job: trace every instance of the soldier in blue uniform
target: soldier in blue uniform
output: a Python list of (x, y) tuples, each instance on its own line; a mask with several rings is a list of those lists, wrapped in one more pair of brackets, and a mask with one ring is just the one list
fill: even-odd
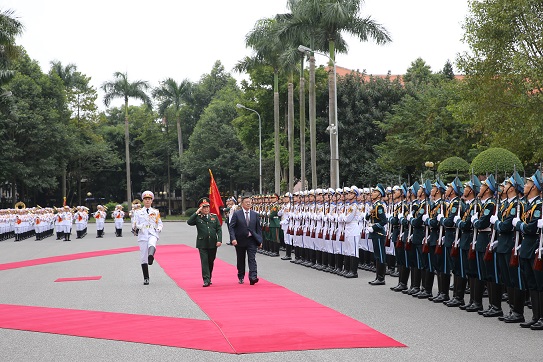
[(407, 252), (404, 247), (408, 232), (407, 228), (407, 224), (404, 220), (408, 213), (409, 209), (405, 200), (408, 193), (405, 182), (402, 186), (393, 186), (393, 199), (395, 202), (393, 212), (390, 221), (390, 225), (392, 226), (391, 243), (395, 243), (395, 252), (398, 269), (399, 277), (398, 285), (389, 289), (398, 292), (408, 289), (407, 284), (409, 276), (409, 266)]
[[(422, 280), (422, 286), (421, 291), (413, 296), (422, 299), (432, 298), (433, 294), (432, 293), (434, 278), (434, 266), (432, 262), (433, 251), (430, 251), (430, 229), (428, 223), (428, 219), (430, 218), (431, 204), (429, 198), (432, 191), (432, 183), (427, 179), (423, 184), (420, 192), (419, 193), (419, 199), (421, 203), (418, 211), (417, 218), (413, 219), (412, 222), (414, 227), (420, 225), (420, 240), (415, 241), (415, 234), (413, 241), (414, 245), (416, 245), (419, 257), (421, 262), (419, 266), (421, 270)], [(437, 234), (434, 240), (434, 249), (435, 247), (435, 240), (437, 240)]]
[(443, 257), (443, 227), (440, 222), (443, 217), (446, 207), (443, 196), (447, 188), (439, 178), (432, 186), (431, 193), (432, 202), (429, 217), (427, 223), (430, 229), (430, 234), (428, 242), (429, 245), (427, 277), (428, 288), (427, 291), (432, 294), (433, 283), (434, 279), (434, 274), (437, 274), (438, 288), (438, 294), (434, 297), (430, 296), (428, 299), (437, 303), (441, 303), (450, 299), (448, 293), (450, 281), (445, 285), (442, 285), (442, 278), (444, 271), (448, 266)]
[(492, 303), (495, 291), (489, 289), (490, 304), (487, 310), (483, 311), (482, 301), (485, 284), (491, 280), (493, 269), (492, 263), (484, 262), (484, 256), (487, 247), (490, 242), (491, 234), (491, 228), (490, 217), (495, 214), (496, 201), (493, 197), (496, 191), (496, 183), (492, 174), (486, 180), (481, 183), (481, 187), (478, 196), (480, 200), (480, 205), (475, 213), (471, 216), (471, 221), (474, 227), (476, 235), (476, 242), (475, 246), (476, 256), (477, 278), (475, 282), (475, 290), (471, 291), (473, 292), (474, 303), (465, 310), (469, 312), (479, 312), (482, 314), (494, 309)]
[(536, 330), (543, 330), (543, 320), (542, 316), (543, 304), (543, 272), (534, 270), (533, 266), (540, 244), (541, 227), (543, 227), (542, 216), (542, 203), (540, 195), (543, 188), (543, 181), (541, 173), (538, 169), (531, 178), (527, 179), (524, 187), (525, 203), (522, 208), (520, 218), (515, 217), (512, 222), (516, 229), (523, 233), (523, 239), (521, 244), (519, 256), (521, 271), (526, 287), (529, 291), (532, 304), (532, 310), (533, 314), (532, 319), (519, 325), (524, 328), (530, 328)]
[(451, 250), (456, 237), (456, 229), (454, 226), (454, 217), (457, 216), (460, 209), (460, 201), (459, 197), (462, 192), (462, 186), (457, 176), (452, 183), (448, 184), (444, 197), (449, 201), (442, 206), (442, 211), (436, 216), (442, 228), (440, 234), (444, 235), (441, 241), (441, 254), (436, 255), (436, 266), (439, 289), (438, 295), (433, 301), (447, 303), (450, 299), (449, 294), (450, 278), (450, 274), (453, 267), (453, 261), (450, 255)]
[(407, 215), (408, 229), (408, 234), (405, 246), (405, 248), (408, 252), (408, 260), (411, 271), (411, 287), (406, 291), (401, 292), (413, 296), (420, 294), (421, 290), (421, 285), (423, 265), (422, 262), (422, 240), (424, 237), (424, 226), (422, 220), (422, 216), (425, 212), (425, 193), (417, 181), (410, 188), (409, 192), (410, 204), (410, 210)]
[(386, 258), (385, 245), (385, 236), (386, 232), (384, 227), (387, 223), (385, 208), (381, 200), (386, 194), (385, 189), (382, 184), (377, 184), (372, 192), (371, 197), (373, 202), (371, 212), (366, 215), (366, 218), (369, 222), (366, 230), (373, 244), (374, 254), (374, 258), (376, 262), (376, 279), (368, 283), (371, 285), (385, 285)]

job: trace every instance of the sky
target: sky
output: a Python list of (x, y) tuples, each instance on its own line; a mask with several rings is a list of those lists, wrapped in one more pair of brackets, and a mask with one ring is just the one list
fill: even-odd
[[(245, 47), (245, 37), (259, 19), (287, 12), (286, 0), (152, 0), (101, 0), (85, 1), (63, 0), (2, 0), (0, 10), (12, 9), (25, 27), (24, 34), (17, 39), (17, 44), (22, 45), (32, 59), (37, 60), (45, 73), (49, 71), (51, 61), (59, 61), (64, 65), (74, 63), (78, 70), (91, 78), (91, 83), (99, 92), (100, 109), (104, 109), (100, 87), (104, 82), (113, 80), (113, 72), (126, 72), (130, 81), (140, 80), (149, 81), (152, 86), (158, 86), (160, 81), (170, 77), (179, 82), (186, 78), (195, 83), (206, 73), (210, 72), (216, 60), (220, 60), (226, 70), (239, 80), (245, 77), (232, 71), (235, 64), (252, 52)], [(457, 54), (467, 51), (468, 47), (461, 40), (463, 33), (462, 24), (468, 13), (468, 0), (365, 0), (361, 8), (361, 17), (370, 16), (388, 30), (393, 41), (386, 45), (375, 45), (371, 40), (363, 43), (346, 35), (349, 53), (336, 55), (336, 65), (350, 69), (365, 71), (369, 74), (404, 74), (414, 60), (420, 57), (436, 72), (442, 69), (448, 59), (454, 64)], [(317, 65), (326, 63), (326, 57), (317, 55)]]

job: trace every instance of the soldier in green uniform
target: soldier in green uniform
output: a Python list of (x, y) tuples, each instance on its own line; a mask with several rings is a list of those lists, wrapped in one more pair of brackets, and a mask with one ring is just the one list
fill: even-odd
[(214, 263), (218, 247), (222, 246), (222, 232), (220, 223), (217, 215), (210, 213), (210, 208), (209, 199), (203, 197), (199, 202), (199, 209), (188, 219), (187, 224), (190, 225), (195, 225), (197, 228), (197, 238), (196, 247), (198, 248), (201, 262), (202, 276), (204, 282), (203, 287), (208, 287), (212, 284), (211, 280)]
[(269, 198), (269, 210), (268, 221), (269, 229), (270, 251), (270, 256), (275, 257), (279, 257), (279, 250), (281, 242), (282, 236), (281, 238), (280, 218), (278, 214), (280, 207), (278, 203), (279, 198), (278, 194), (274, 193)]

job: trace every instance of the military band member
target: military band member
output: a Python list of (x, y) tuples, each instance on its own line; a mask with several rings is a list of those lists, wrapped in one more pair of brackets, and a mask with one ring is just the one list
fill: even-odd
[(115, 228), (115, 233), (117, 237), (122, 237), (122, 230), (124, 222), (124, 218), (125, 214), (122, 208), (122, 205), (118, 204), (115, 208), (116, 209), (112, 212), (112, 216), (114, 220)]
[(102, 238), (104, 234), (104, 228), (106, 216), (107, 216), (105, 207), (101, 205), (97, 205), (97, 210), (93, 215), (96, 221), (96, 226), (97, 234), (96, 238)]
[(73, 214), (70, 207), (67, 205), (65, 205), (62, 212), (62, 220), (61, 224), (64, 237), (64, 241), (70, 241), (72, 224), (73, 222)]
[(144, 285), (149, 285), (149, 274), (148, 265), (152, 265), (154, 261), (154, 256), (156, 251), (156, 247), (159, 240), (159, 235), (162, 230), (163, 226), (159, 210), (151, 207), (154, 199), (154, 194), (150, 191), (144, 191), (142, 195), (144, 207), (136, 213), (135, 221), (135, 225), (138, 231), (138, 242), (140, 250), (140, 258), (144, 281)]

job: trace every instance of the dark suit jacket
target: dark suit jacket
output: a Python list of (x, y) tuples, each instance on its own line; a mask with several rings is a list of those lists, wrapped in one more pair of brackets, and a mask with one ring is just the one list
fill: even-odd
[(245, 215), (245, 211), (242, 207), (240, 210), (236, 210), (233, 215), (229, 225), (230, 240), (236, 240), (239, 246), (244, 247), (248, 247), (249, 242), (253, 239), (248, 237), (249, 231), (256, 242), (259, 246), (262, 242), (262, 234), (260, 220), (258, 213), (250, 209), (250, 221), (248, 226), (246, 223)]

